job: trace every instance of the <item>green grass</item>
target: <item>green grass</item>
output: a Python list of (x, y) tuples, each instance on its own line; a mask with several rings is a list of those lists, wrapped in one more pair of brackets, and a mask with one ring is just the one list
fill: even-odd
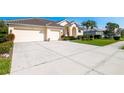
[(124, 41), (124, 37), (121, 37), (120, 41)]
[(0, 43), (0, 53), (1, 55), (6, 53), (10, 55), (10, 57), (9, 58), (1, 57), (0, 55), (0, 75), (9, 74), (10, 73), (11, 63), (11, 55), (13, 44), (13, 42), (9, 41), (8, 42)]
[(11, 63), (11, 59), (9, 58), (0, 58), (0, 75), (9, 74), (10, 72)]
[(72, 42), (74, 42), (84, 44), (89, 44), (99, 46), (103, 46), (111, 44), (117, 42), (117, 40), (111, 39), (97, 39), (93, 40), (72, 40)]
[(120, 48), (124, 50), (124, 46), (123, 46)]

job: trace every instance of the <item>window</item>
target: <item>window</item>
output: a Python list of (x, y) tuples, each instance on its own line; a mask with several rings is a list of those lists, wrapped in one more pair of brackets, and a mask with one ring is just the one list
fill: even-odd
[(78, 30), (79, 33), (81, 33), (81, 30)]
[(10, 33), (12, 33), (12, 30), (10, 30)]

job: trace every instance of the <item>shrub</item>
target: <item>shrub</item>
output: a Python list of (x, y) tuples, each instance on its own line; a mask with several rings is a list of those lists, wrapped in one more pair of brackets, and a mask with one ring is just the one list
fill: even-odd
[(2, 54), (9, 53), (11, 48), (12, 48), (13, 44), (13, 42), (9, 41), (8, 42), (2, 43), (0, 45), (0, 54)]
[(63, 40), (74, 40), (77, 39), (73, 36), (65, 36), (64, 35)]
[(124, 30), (122, 30), (121, 35), (123, 38), (124, 36)]
[(66, 35), (62, 35), (61, 38), (63, 39), (65, 36)]
[(11, 33), (12, 34), (8, 34), (7, 37), (6, 37), (8, 41), (14, 41), (15, 37), (15, 35)]
[(0, 38), (4, 38), (6, 35), (1, 33), (0, 34)]
[(119, 36), (115, 36), (114, 39), (115, 40), (120, 40), (120, 37)]
[(0, 32), (0, 43), (7, 41), (6, 36), (6, 35)]
[(93, 36), (91, 34), (90, 39), (91, 40), (93, 40)]
[(0, 43), (6, 42), (7, 41), (6, 37), (2, 37), (4, 38), (0, 38)]
[(103, 37), (100, 35), (95, 35), (94, 38), (97, 39), (101, 39)]
[(78, 35), (77, 38), (78, 40), (82, 40), (84, 38), (83, 35)]

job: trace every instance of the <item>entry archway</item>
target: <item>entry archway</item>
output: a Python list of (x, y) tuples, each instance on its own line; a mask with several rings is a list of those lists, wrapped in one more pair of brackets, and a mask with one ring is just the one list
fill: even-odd
[(72, 36), (76, 36), (76, 27), (73, 27), (72, 30)]

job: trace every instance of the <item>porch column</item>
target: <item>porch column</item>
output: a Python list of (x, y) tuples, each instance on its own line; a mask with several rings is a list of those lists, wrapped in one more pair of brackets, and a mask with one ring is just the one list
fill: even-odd
[(47, 41), (48, 39), (48, 28), (46, 26), (44, 33), (44, 40)]
[(8, 34), (13, 33), (14, 29), (14, 27), (8, 27)]
[(72, 27), (69, 27), (69, 36), (72, 36)]

